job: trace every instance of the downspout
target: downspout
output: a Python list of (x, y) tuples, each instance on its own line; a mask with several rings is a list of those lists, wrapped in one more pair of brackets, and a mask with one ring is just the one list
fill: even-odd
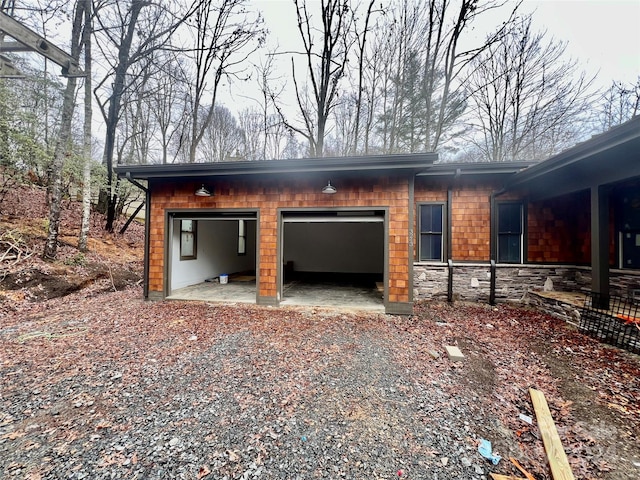
[(145, 192), (145, 233), (144, 250), (143, 273), (143, 298), (148, 300), (149, 290), (149, 246), (150, 224), (150, 217), (151, 213), (150, 204), (150, 191), (148, 187), (146, 187), (131, 177), (130, 172), (126, 172), (126, 179), (131, 183)]

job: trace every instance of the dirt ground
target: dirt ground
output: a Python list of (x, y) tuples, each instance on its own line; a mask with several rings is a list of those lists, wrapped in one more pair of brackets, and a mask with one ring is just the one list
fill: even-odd
[[(85, 289), (62, 298), (25, 303), (0, 322), (0, 378), (0, 470), (6, 478), (381, 478), (487, 478), (488, 472), (519, 474), (506, 458), (513, 456), (538, 479), (551, 478), (527, 389), (534, 386), (545, 393), (576, 478), (635, 479), (640, 473), (640, 445), (637, 437), (640, 420), (640, 358), (599, 344), (557, 320), (534, 311), (504, 306), (422, 303), (411, 318), (352, 312), (179, 302), (144, 303), (138, 287), (116, 292), (98, 293)], [(503, 460), (496, 466), (481, 457), (476, 449), (480, 438), (488, 439)], [(458, 345), (466, 357), (462, 362), (449, 362), (442, 346)], [(519, 419), (520, 413), (534, 417), (532, 426)]]
[[(348, 311), (211, 304), (200, 302), (143, 302), (140, 282), (142, 266), (142, 227), (135, 224), (125, 236), (103, 233), (98, 216), (93, 221), (89, 253), (81, 254), (73, 247), (77, 234), (78, 204), (65, 205), (59, 259), (44, 263), (38, 256), (44, 239), (46, 210), (30, 195), (17, 191), (13, 203), (3, 205), (0, 217), (0, 246), (9, 252), (0, 264), (0, 477), (10, 479), (254, 479), (362, 478), (373, 479), (487, 479), (490, 472), (522, 476), (507, 458), (514, 457), (538, 480), (552, 478), (527, 389), (534, 387), (544, 392), (576, 478), (621, 480), (640, 478), (640, 357), (596, 342), (563, 322), (534, 310), (504, 305), (421, 303), (412, 316), (400, 317)], [(502, 460), (495, 466), (477, 452), (480, 439), (490, 440)], [(462, 362), (450, 362), (443, 346), (457, 345), (465, 356)], [(522, 420), (520, 414), (532, 417), (532, 425)]]

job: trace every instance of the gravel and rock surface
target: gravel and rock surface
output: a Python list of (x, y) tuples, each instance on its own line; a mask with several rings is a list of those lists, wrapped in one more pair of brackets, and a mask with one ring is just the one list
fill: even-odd
[[(502, 306), (422, 304), (412, 318), (314, 309), (284, 309), (182, 302), (144, 303), (139, 288), (106, 294), (98, 286), (63, 298), (15, 305), (0, 320), (0, 477), (8, 479), (286, 479), (339, 478), (364, 479), (486, 479), (490, 472), (518, 474), (506, 458), (514, 456), (539, 479), (551, 478), (527, 391), (531, 385), (545, 392), (577, 478), (636, 479), (640, 473), (640, 448), (638, 444), (640, 358), (600, 345), (550, 317), (531, 311)], [(497, 467), (478, 454), (479, 438), (489, 439), (503, 459)], [(458, 345), (466, 357), (460, 362), (449, 362), (443, 345)], [(520, 412), (534, 417), (533, 426), (519, 419)]]

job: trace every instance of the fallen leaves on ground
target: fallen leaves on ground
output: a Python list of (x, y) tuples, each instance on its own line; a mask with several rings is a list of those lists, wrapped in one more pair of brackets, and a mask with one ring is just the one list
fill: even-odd
[[(268, 308), (250, 305), (219, 305), (196, 302), (143, 302), (139, 287), (117, 292), (94, 294), (84, 292), (33, 304), (1, 319), (0, 470), (7, 479), (38, 475), (44, 478), (283, 478), (394, 478), (400, 470), (405, 478), (478, 478), (489, 473), (519, 474), (507, 461), (494, 466), (476, 452), (480, 437), (491, 440), (494, 451), (504, 458), (512, 456), (539, 479), (551, 478), (527, 389), (534, 386), (545, 394), (577, 478), (637, 479), (640, 386), (639, 357), (599, 344), (556, 319), (529, 309), (465, 304), (423, 303), (411, 318), (317, 309)], [(466, 357), (462, 362), (449, 362), (443, 346), (458, 345)], [(534, 417), (532, 426), (518, 418), (521, 413)]]

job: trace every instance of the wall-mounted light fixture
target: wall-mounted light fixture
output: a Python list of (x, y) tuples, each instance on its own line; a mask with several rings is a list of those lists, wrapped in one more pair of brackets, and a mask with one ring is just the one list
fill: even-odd
[(325, 187), (322, 188), (322, 193), (327, 194), (334, 194), (338, 191), (337, 190), (334, 186), (331, 185), (330, 180)]
[(204, 183), (200, 188), (195, 191), (195, 195), (198, 196), (205, 197), (209, 197), (213, 194), (206, 188), (205, 189)]

